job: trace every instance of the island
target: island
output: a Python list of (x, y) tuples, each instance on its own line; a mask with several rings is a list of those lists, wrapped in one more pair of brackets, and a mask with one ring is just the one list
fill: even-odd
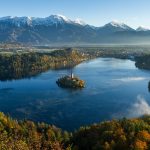
[(85, 86), (85, 81), (84, 80), (80, 80), (78, 77), (74, 77), (72, 73), (71, 76), (66, 75), (66, 76), (60, 78), (56, 81), (57, 85), (63, 88), (75, 88), (73, 89), (84, 88)]

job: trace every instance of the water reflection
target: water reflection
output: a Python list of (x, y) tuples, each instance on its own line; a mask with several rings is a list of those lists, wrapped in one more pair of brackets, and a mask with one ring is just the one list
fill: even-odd
[(45, 72), (50, 69), (53, 70), (61, 70), (66, 69), (70, 70), (70, 68), (72, 68), (76, 65), (68, 65), (60, 64), (54, 67), (49, 68), (42, 70), (37, 70), (39, 69), (33, 70), (25, 69), (21, 68), (23, 69), (11, 70), (12, 69), (8, 70), (3, 69), (5, 70), (2, 71), (1, 69), (0, 76), (0, 81), (9, 81), (21, 79), (25, 79), (25, 78), (29, 79), (33, 77), (35, 77), (39, 75), (43, 72)]

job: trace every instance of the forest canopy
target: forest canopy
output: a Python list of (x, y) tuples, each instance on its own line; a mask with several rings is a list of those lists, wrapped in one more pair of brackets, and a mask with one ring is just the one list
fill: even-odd
[(82, 127), (78, 130), (72, 133), (67, 132), (60, 129), (54, 126), (49, 125), (45, 123), (35, 123), (31, 121), (26, 120), (20, 121), (15, 120), (10, 117), (0, 113), (0, 149), (3, 150), (121, 150), (146, 150), (150, 149), (150, 116), (143, 116), (142, 118), (132, 119), (125, 119), (108, 121), (96, 124), (90, 126)]
[(87, 59), (89, 59), (84, 55), (83, 57), (82, 53), (78, 52), (77, 50), (69, 49), (65, 49), (63, 50), (59, 50), (53, 51), (49, 53), (32, 52), (12, 53), (1, 53), (0, 56), (0, 80), (10, 80), (23, 78), (27, 77), (31, 77), (36, 75), (44, 71), (46, 71), (50, 69), (54, 69), (71, 67)]

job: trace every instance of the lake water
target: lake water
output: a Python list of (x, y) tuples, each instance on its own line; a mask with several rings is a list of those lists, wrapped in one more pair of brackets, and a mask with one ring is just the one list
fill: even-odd
[(82, 79), (86, 81), (86, 87), (81, 90), (77, 90), (63, 89), (57, 86), (55, 82), (60, 77), (66, 74), (68, 74), (69, 70), (61, 70), (53, 71), (51, 70), (29, 79), (24, 79), (4, 82), (0, 82), (0, 111), (10, 115), (14, 118), (20, 119), (24, 119), (24, 118), (39, 122), (44, 122), (56, 125), (56, 126), (66, 130), (73, 130), (79, 128), (80, 126), (87, 125), (110, 119), (116, 118), (129, 117), (137, 117), (142, 115), (146, 113), (150, 115), (150, 94), (148, 90), (148, 83), (150, 79), (150, 71), (139, 70), (135, 66), (133, 61), (110, 58), (99, 58), (97, 59), (91, 60), (78, 65), (74, 69), (74, 73)]

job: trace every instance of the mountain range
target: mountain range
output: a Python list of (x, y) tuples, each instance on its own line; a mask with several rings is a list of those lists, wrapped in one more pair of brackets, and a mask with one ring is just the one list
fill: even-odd
[(13, 17), (9, 16), (0, 18), (0, 42), (15, 42), (27, 44), (41, 45), (50, 44), (74, 44), (72, 43), (81, 44), (137, 44), (135, 43), (142, 44), (148, 44), (150, 40), (150, 30), (145, 28), (141, 27), (134, 29), (127, 25), (123, 23), (120, 23), (113, 21), (101, 27), (97, 27), (89, 25), (83, 22), (82, 20), (78, 19), (74, 21), (67, 18), (67, 17), (60, 15), (52, 15), (50, 16), (45, 18), (25, 17)]

